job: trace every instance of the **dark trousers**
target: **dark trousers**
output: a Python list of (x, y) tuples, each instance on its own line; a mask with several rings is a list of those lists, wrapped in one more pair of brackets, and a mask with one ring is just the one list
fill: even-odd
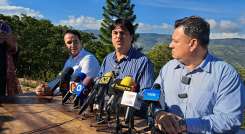
[(6, 94), (6, 49), (5, 44), (0, 44), (0, 96), (5, 96)]

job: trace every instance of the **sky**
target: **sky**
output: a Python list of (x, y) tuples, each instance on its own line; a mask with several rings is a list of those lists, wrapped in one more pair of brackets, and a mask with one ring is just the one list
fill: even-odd
[[(134, 11), (137, 18), (135, 22), (139, 24), (137, 31), (139, 33), (148, 33), (171, 34), (173, 30), (173, 25), (176, 20), (188, 16), (195, 15), (200, 16), (207, 20), (210, 24), (211, 30), (211, 38), (245, 38), (245, 0), (131, 0), (131, 3), (135, 5)], [(24, 14), (40, 19), (45, 19), (49, 20), (56, 25), (67, 25), (80, 30), (98, 30), (103, 17), (102, 15), (103, 11), (102, 7), (105, 5), (105, 0), (0, 0), (0, 13), (6, 15), (17, 15)]]

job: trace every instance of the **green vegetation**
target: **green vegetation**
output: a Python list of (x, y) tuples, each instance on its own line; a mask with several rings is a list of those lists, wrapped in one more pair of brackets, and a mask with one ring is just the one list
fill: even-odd
[(243, 44), (238, 45), (234, 44), (229, 44), (231, 45), (209, 45), (209, 49), (211, 53), (222, 59), (231, 64), (235, 66), (241, 66), (245, 67), (245, 58), (241, 58), (244, 57), (245, 53), (245, 44), (241, 45)]
[(167, 45), (157, 45), (153, 47), (147, 54), (147, 55), (153, 63), (154, 65), (154, 73), (156, 77), (158, 75), (160, 70), (164, 64), (168, 62), (168, 61), (172, 59), (171, 52), (171, 51)]
[[(17, 37), (18, 47), (19, 52), (17, 58), (17, 77), (24, 77), (30, 79), (48, 81), (54, 78), (62, 69), (65, 61), (69, 55), (65, 47), (63, 39), (63, 32), (69, 28), (65, 26), (54, 26), (50, 21), (46, 20), (40, 20), (33, 18), (29, 16), (23, 15), (21, 17), (17, 16), (5, 16), (2, 14), (0, 14), (0, 19), (7, 21), (13, 29), (14, 33)], [(101, 63), (106, 54), (112, 50), (112, 46), (104, 46), (98, 41), (94, 35), (90, 33), (80, 32), (84, 46), (87, 49), (96, 55)]]
[[(133, 23), (135, 21), (136, 17), (136, 15), (134, 15), (134, 10), (133, 12), (134, 6), (134, 4), (130, 4), (131, 2), (131, 0), (106, 0), (106, 3), (104, 7), (103, 8), (104, 11), (103, 16), (103, 20), (101, 24), (100, 33), (100, 38), (101, 42), (105, 45), (110, 45), (112, 44), (111, 39), (111, 31), (110, 26), (117, 18), (126, 19)], [(134, 26), (135, 30), (137, 29), (138, 25), (139, 24), (135, 24)], [(137, 35), (133, 38), (136, 39), (138, 35)]]

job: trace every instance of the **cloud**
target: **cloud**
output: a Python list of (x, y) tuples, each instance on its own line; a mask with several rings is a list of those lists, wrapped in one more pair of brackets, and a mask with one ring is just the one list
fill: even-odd
[(92, 29), (94, 30), (98, 30), (100, 27), (101, 20), (97, 20), (96, 18), (85, 16), (81, 16), (77, 18), (73, 16), (71, 16), (67, 19), (69, 20), (62, 20), (58, 23), (61, 25), (73, 26), (71, 27), (82, 30)]
[[(77, 17), (71, 16), (66, 20), (62, 20), (57, 24), (71, 26), (74, 28), (81, 30), (85, 30), (89, 29), (98, 30), (100, 27), (101, 20), (99, 20), (95, 18), (87, 16), (83, 16)], [(149, 33), (154, 33), (154, 32), (158, 33), (162, 33), (167, 31), (168, 33), (172, 28), (172, 26), (168, 24), (164, 23), (163, 23), (159, 25), (154, 25), (142, 23), (139, 23), (139, 25), (137, 31), (137, 32), (144, 33), (151, 32)]]
[[(231, 38), (245, 38), (245, 34), (242, 32), (242, 28), (240, 27), (242, 22), (242, 20), (240, 20), (240, 22), (233, 21), (227, 20), (223, 20), (217, 21), (213, 19), (207, 19), (208, 23), (209, 22), (211, 30), (210, 38), (214, 39)], [(245, 23), (245, 18), (244, 21)]]
[(18, 6), (0, 6), (0, 13), (6, 15), (16, 15), (21, 16), (19, 15), (24, 14), (28, 16), (39, 18), (43, 18), (43, 15), (42, 15), (38, 12), (29, 8), (26, 8)]
[(229, 20), (223, 20), (217, 21), (213, 19), (209, 19), (206, 21), (208, 21), (210, 25), (211, 31), (215, 32), (228, 33), (239, 33), (241, 30), (242, 29), (238, 26), (240, 26), (238, 22), (231, 21)]
[(16, 15), (21, 16), (19, 15), (24, 14), (28, 16), (39, 18), (43, 18), (43, 15), (39, 12), (32, 9), (19, 6), (15, 6), (9, 5), (8, 1), (6, 0), (0, 0), (0, 14), (8, 15), (12, 16), (10, 15)]
[(245, 25), (245, 16), (244, 18), (240, 18), (240, 23), (244, 25)]
[(155, 33), (153, 32), (160, 33), (164, 33), (162, 32), (166, 33), (170, 33), (172, 28), (173, 28), (172, 26), (166, 23), (163, 23), (159, 25), (154, 25), (142, 23), (140, 22), (138, 27), (137, 32), (144, 33)]
[(207, 20), (210, 25), (210, 28), (213, 29), (217, 26), (217, 22), (213, 19), (208, 19), (210, 20)]
[(245, 34), (237, 33), (211, 33), (210, 36), (211, 39), (216, 39), (231, 38), (244, 38), (245, 40)]
[(0, 0), (0, 6), (5, 5), (7, 5), (8, 4), (7, 0)]
[(222, 20), (221, 19), (220, 24), (219, 26), (221, 31), (226, 32), (238, 32), (240, 30), (238, 24), (234, 22), (227, 20)]

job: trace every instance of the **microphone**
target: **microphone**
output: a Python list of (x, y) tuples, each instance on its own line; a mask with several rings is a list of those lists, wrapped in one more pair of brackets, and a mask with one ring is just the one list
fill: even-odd
[(61, 76), (60, 73), (57, 77), (49, 82), (48, 83), (48, 89), (51, 89), (53, 93), (55, 90), (56, 90), (59, 85), (59, 84), (61, 80)]
[(68, 68), (59, 73), (57, 77), (52, 80), (48, 82), (48, 88), (46, 89), (51, 89), (52, 93), (57, 89), (57, 86), (58, 88), (61, 82), (61, 77), (63, 76), (64, 78), (63, 74), (64, 76), (64, 73), (70, 73), (68, 72), (74, 69), (70, 68), (72, 69)]
[(148, 112), (147, 117), (148, 125), (151, 130), (152, 133), (156, 133), (158, 130), (155, 128), (154, 123), (154, 119), (155, 121), (154, 117), (156, 110), (156, 108), (161, 108), (160, 102), (159, 101), (161, 98), (161, 92), (160, 88), (161, 90), (160, 84), (156, 83), (157, 84), (154, 84), (152, 88), (148, 89), (145, 89), (143, 92), (143, 99), (148, 105), (147, 114)]
[(138, 92), (138, 87), (134, 80), (131, 76), (127, 76), (125, 77), (124, 77), (120, 83), (115, 85), (115, 89), (119, 90), (120, 91), (124, 91), (122, 97), (121, 104), (124, 105), (132, 107), (136, 109), (140, 110), (140, 106), (141, 104), (138, 98), (137, 90)]
[(184, 84), (189, 85), (191, 81), (191, 78), (186, 76), (182, 76), (181, 78), (181, 82)]
[(70, 79), (75, 82), (79, 82), (83, 81), (86, 77), (86, 74), (82, 72), (79, 72), (75, 75), (76, 76)]
[[(82, 83), (78, 83), (78, 84), (74, 90), (73, 91), (73, 92), (75, 96), (73, 100), (74, 106), (75, 107), (79, 105), (80, 107), (83, 103), (85, 98), (86, 99), (88, 95), (86, 92), (86, 88)], [(80, 101), (80, 106), (79, 104)]]
[[(111, 98), (114, 94), (114, 96), (119, 96), (114, 98), (117, 98), (122, 96), (124, 91), (130, 91), (135, 92), (139, 89), (137, 89), (137, 85), (132, 77), (133, 76), (126, 76), (122, 79), (118, 79), (113, 82), (110, 89), (109, 90), (110, 94), (112, 94)], [(113, 100), (112, 102), (114, 102)]]
[(143, 94), (143, 100), (146, 101), (152, 102), (156, 102), (160, 100), (161, 93), (160, 88), (160, 84), (156, 83), (156, 85), (155, 83), (151, 89), (144, 89)]
[(75, 70), (71, 67), (67, 67), (69, 68), (64, 69), (63, 73), (61, 73), (61, 79), (59, 84), (60, 90), (60, 91), (62, 94), (63, 97), (67, 92), (68, 91), (70, 82), (71, 76), (74, 71)]
[(120, 92), (127, 91), (137, 92), (138, 91), (138, 87), (133, 78), (131, 77), (133, 76), (128, 76), (130, 75), (126, 76), (121, 80), (119, 78), (118, 80), (114, 82), (115, 83), (111, 85), (113, 86), (111, 86), (113, 90), (112, 91)]
[[(139, 101), (137, 91), (138, 91), (138, 87), (132, 76), (125, 76), (120, 82), (120, 80), (116, 83), (114, 84), (114, 88), (113, 88), (118, 95), (117, 96), (114, 102), (118, 103), (117, 102), (117, 101), (121, 95), (123, 93), (121, 101), (121, 104), (127, 106), (127, 108), (125, 116), (125, 124), (128, 124), (128, 132), (131, 133), (133, 128), (134, 128), (134, 109), (140, 110), (141, 102)], [(115, 109), (119, 109), (120, 106), (118, 104)], [(112, 97), (114, 96), (113, 94)], [(115, 110), (117, 111), (119, 110)]]
[(113, 77), (114, 79), (114, 72), (112, 71), (113, 72), (108, 72), (103, 75), (98, 82), (99, 86), (98, 88), (99, 88), (95, 98), (95, 102), (97, 102), (101, 100), (103, 98), (104, 98), (105, 93), (106, 89), (108, 89), (109, 86), (112, 79)]
[[(181, 79), (181, 81), (183, 84), (190, 85), (191, 79), (191, 78), (186, 76), (182, 76)], [(179, 98), (184, 99), (188, 97), (188, 94), (186, 93), (179, 93), (178, 96)]]
[(80, 83), (86, 78), (86, 74), (81, 72), (78, 73), (74, 76), (76, 77), (73, 77), (71, 82), (70, 83), (69, 90), (63, 98), (62, 103), (63, 105), (70, 97), (70, 96), (74, 95), (72, 94), (76, 95), (74, 88), (75, 90), (76, 88), (79, 84)]
[(111, 86), (111, 83), (114, 79), (115, 76), (114, 71), (113, 71), (105, 73), (103, 76), (102, 76), (96, 79), (94, 83), (95, 83), (93, 87), (93, 91), (90, 93), (88, 97), (85, 101), (81, 107), (79, 114), (83, 113), (89, 105), (93, 103), (93, 99), (94, 100), (96, 101), (94, 102), (99, 104), (99, 108), (101, 112), (101, 114), (104, 106), (105, 97), (104, 97), (106, 92), (109, 87), (110, 84)]

